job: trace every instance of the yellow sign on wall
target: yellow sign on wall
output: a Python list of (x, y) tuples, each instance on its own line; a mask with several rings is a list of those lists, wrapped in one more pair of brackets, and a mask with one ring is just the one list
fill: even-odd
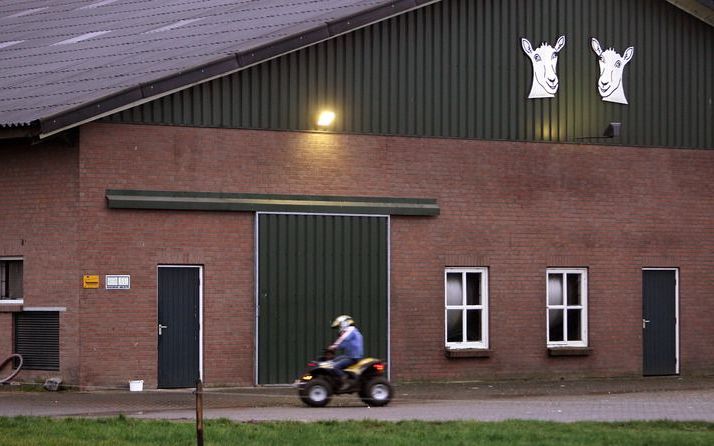
[(83, 278), (83, 288), (88, 289), (98, 289), (100, 285), (100, 282), (99, 275), (84, 275)]

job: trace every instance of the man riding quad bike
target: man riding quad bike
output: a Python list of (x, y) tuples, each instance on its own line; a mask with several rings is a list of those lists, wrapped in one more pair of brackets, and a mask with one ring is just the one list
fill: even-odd
[[(357, 392), (364, 403), (370, 406), (383, 406), (391, 402), (392, 392), (391, 385), (384, 375), (385, 365), (381, 360), (374, 358), (363, 358), (362, 334), (357, 329), (352, 318), (347, 315), (341, 315), (333, 321), (332, 328), (340, 328), (340, 335), (334, 343), (328, 347), (324, 355), (317, 360), (309, 362), (307, 370), (296, 381), (301, 400), (306, 404), (313, 407), (322, 407), (328, 404), (334, 394), (345, 394)], [(337, 349), (342, 350), (342, 355), (335, 357)]]

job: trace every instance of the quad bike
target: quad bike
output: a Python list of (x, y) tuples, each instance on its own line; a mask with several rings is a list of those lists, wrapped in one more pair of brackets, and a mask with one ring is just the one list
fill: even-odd
[(323, 407), (327, 405), (334, 394), (347, 394), (357, 392), (361, 400), (369, 406), (386, 406), (391, 400), (393, 392), (390, 383), (384, 374), (386, 365), (380, 360), (375, 358), (365, 358), (344, 369), (347, 376), (345, 385), (334, 370), (334, 351), (327, 350), (325, 355), (307, 364), (307, 369), (295, 382), (300, 398), (306, 405), (314, 407)]

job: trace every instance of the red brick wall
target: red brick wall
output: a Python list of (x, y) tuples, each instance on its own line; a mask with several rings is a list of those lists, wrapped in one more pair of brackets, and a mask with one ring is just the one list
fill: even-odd
[[(126, 384), (129, 379), (143, 379), (148, 387), (157, 386), (157, 264), (204, 265), (204, 380), (212, 385), (253, 383), (253, 329), (254, 311), (252, 214), (196, 212), (113, 211), (106, 208), (105, 193), (106, 188), (137, 188), (175, 190), (195, 187), (217, 189), (213, 181), (221, 181), (220, 175), (232, 168), (219, 159), (203, 159), (205, 149), (212, 150), (201, 142), (165, 140), (166, 134), (157, 135), (157, 140), (147, 140), (138, 133), (124, 133), (124, 126), (89, 126), (82, 134), (81, 176), (83, 212), (80, 227), (82, 252), (81, 269), (88, 274), (100, 274), (103, 289), (105, 274), (131, 274), (131, 290), (82, 290), (82, 383), (101, 386)], [(148, 127), (131, 127), (143, 131)]]
[[(714, 168), (714, 151), (603, 147), (576, 145), (450, 140), (98, 124), (83, 126), (80, 145), (81, 273), (133, 275), (131, 291), (82, 290), (82, 382), (109, 386), (135, 378), (145, 379), (148, 387), (156, 384), (156, 264), (204, 264), (205, 379), (208, 384), (253, 383), (254, 277), (253, 214), (231, 213), (111, 210), (106, 208), (105, 189), (129, 189), (377, 196), (436, 197), (441, 208), (439, 217), (394, 217), (391, 226), (391, 367), (396, 380), (427, 378), (462, 379), (506, 376), (640, 375), (641, 371), (641, 267), (680, 267), (681, 373), (713, 371), (714, 305), (710, 298), (714, 291), (714, 188), (710, 178)], [(445, 266), (488, 266), (490, 270), (490, 359), (446, 359), (444, 355), (443, 272)], [(589, 267), (589, 357), (549, 358), (545, 346), (545, 268), (550, 267)]]
[[(60, 330), (61, 370), (57, 372), (38, 372), (24, 371), (17, 377), (21, 380), (41, 380), (46, 377), (61, 375), (66, 382), (76, 382), (79, 377), (79, 361), (78, 292), (81, 281), (77, 267), (77, 246), (78, 150), (75, 145), (49, 142), (38, 145), (0, 145), (0, 256), (22, 256), (24, 265), (24, 307), (61, 307), (66, 309), (60, 316)], [(0, 306), (0, 358), (4, 358), (12, 348), (12, 317), (8, 306)]]
[[(4, 361), (9, 355), (13, 353), (13, 340), (12, 313), (8, 312), (0, 312), (0, 362)], [(0, 377), (4, 377), (10, 370), (12, 366), (11, 364), (6, 364), (6, 366), (0, 369)]]

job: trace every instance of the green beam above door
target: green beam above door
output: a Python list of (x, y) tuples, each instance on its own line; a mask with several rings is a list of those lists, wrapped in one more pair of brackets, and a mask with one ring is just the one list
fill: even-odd
[(435, 199), (415, 198), (371, 197), (292, 195), (257, 194), (208, 192), (178, 192), (135, 190), (106, 190), (107, 206), (112, 209), (192, 210), (205, 211), (284, 212), (352, 214), (431, 216), (439, 214), (440, 210)]

